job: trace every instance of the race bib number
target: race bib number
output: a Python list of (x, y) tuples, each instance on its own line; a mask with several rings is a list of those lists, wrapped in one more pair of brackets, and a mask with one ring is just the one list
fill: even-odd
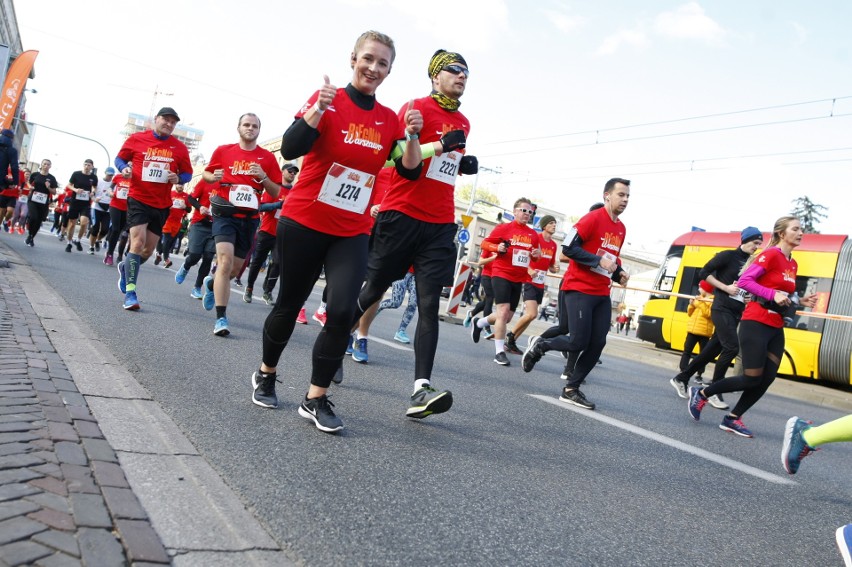
[(43, 204), (47, 203), (48, 195), (45, 193), (38, 192), (34, 192), (31, 196), (31, 201), (38, 203)]
[(229, 201), (237, 207), (257, 210), (259, 206), (256, 190), (249, 185), (231, 185), (229, 193)]
[(447, 154), (432, 157), (429, 167), (427, 170), (426, 177), (438, 181), (454, 186), (459, 164), (463, 155), (454, 151)]
[(128, 195), (128, 188), (126, 187), (120, 187), (116, 189), (115, 194), (115, 198), (119, 199), (126, 200)]
[[(599, 249), (597, 253), (600, 256), (613, 262), (616, 262), (617, 259), (615, 255), (610, 252), (600, 249)], [(591, 267), (591, 271), (598, 274), (603, 275), (609, 278), (612, 274), (605, 269), (600, 266)]]
[(168, 183), (169, 171), (168, 164), (162, 162), (148, 161), (143, 161), (142, 168), (142, 181), (157, 183)]
[(174, 198), (176, 199), (173, 199), (173, 203), (172, 208), (179, 209), (185, 209), (186, 207), (185, 201), (186, 200)]
[(528, 268), (530, 264), (530, 255), (528, 250), (520, 249), (514, 249), (512, 252), (512, 266), (523, 267)]
[(538, 285), (544, 285), (546, 278), (546, 271), (542, 270), (536, 270), (536, 274), (532, 277), (531, 282)]
[(87, 201), (90, 199), (90, 191), (81, 191), (76, 194), (76, 200)]
[(335, 163), (330, 168), (325, 178), (317, 200), (339, 209), (359, 214), (363, 214), (370, 202), (375, 180), (375, 176)]
[(281, 213), (282, 208), (279, 208), (275, 210), (274, 214), (274, 218), (276, 219), (280, 219)]

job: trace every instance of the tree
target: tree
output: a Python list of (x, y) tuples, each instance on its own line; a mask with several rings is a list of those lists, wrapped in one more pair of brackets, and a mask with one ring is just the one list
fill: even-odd
[[(479, 186), (476, 190), (475, 198), (481, 200), (489, 202), (498, 205), (500, 204), (498, 196), (487, 189)], [(456, 188), (455, 198), (461, 201), (470, 203), (471, 198), (471, 193), (473, 186), (469, 184)]]
[(816, 229), (816, 225), (827, 217), (827, 207), (814, 203), (806, 196), (792, 200), (794, 208), (790, 213), (799, 218), (804, 232), (817, 234), (820, 232)]

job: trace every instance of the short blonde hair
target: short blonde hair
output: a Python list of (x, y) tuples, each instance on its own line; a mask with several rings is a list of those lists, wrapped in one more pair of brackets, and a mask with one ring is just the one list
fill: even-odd
[(396, 53), (393, 40), (387, 35), (373, 30), (369, 30), (361, 34), (356, 41), (353, 51), (353, 55), (356, 57), (361, 49), (368, 40), (373, 40), (383, 44), (391, 50), (391, 65), (394, 62)]

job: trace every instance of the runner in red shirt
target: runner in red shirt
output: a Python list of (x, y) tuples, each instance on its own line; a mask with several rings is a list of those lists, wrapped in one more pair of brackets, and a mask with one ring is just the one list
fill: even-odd
[(502, 366), (511, 365), (504, 349), (507, 325), (513, 316), (521, 296), (523, 284), (530, 282), (530, 268), (541, 256), (539, 235), (527, 224), (534, 216), (535, 208), (527, 198), (520, 198), (513, 205), (514, 220), (497, 226), (482, 242), (482, 249), (497, 253), (497, 259), (493, 262), (491, 282), (494, 293), (496, 311), (486, 318), (476, 318), (472, 321), (471, 335), (474, 342), (478, 344), (482, 330), (489, 325), (494, 327), (494, 339), (496, 352), (494, 362)]
[(743, 391), (734, 409), (723, 418), (720, 428), (744, 437), (754, 437), (741, 421), (741, 416), (760, 399), (775, 379), (784, 351), (785, 344), (784, 325), (794, 325), (796, 308), (800, 305), (812, 308), (816, 305), (817, 297), (815, 293), (799, 299), (797, 292), (797, 263), (792, 257), (792, 250), (801, 244), (803, 232), (799, 219), (793, 216), (785, 216), (776, 221), (769, 244), (745, 269), (737, 281), (737, 287), (752, 294), (753, 300), (747, 304), (740, 323), (738, 332), (744, 371), (742, 375), (725, 378), (703, 388), (690, 387), (689, 410), (694, 420), (699, 421), (702, 410), (711, 396), (730, 392)]
[(217, 270), (214, 277), (209, 275), (202, 286), (204, 308), (208, 310), (216, 309), (216, 321), (213, 332), (216, 336), (226, 336), (230, 334), (226, 311), (230, 296), (230, 282), (239, 272), (252, 247), (259, 223), (260, 198), (264, 192), (277, 199), (282, 181), (282, 175), (274, 155), (267, 150), (256, 145), (261, 125), (260, 119), (254, 113), (245, 113), (238, 120), (239, 143), (217, 147), (202, 175), (205, 181), (213, 184), (210, 197), (213, 216), (213, 234), (216, 244)]
[(213, 259), (215, 255), (215, 241), (212, 234), (212, 217), (210, 209), (210, 197), (212, 186), (200, 178), (186, 199), (194, 210), (189, 222), (187, 254), (183, 263), (176, 273), (175, 281), (178, 285), (183, 283), (190, 269), (200, 261), (200, 265), (193, 288), (190, 293), (191, 298), (202, 300), (203, 294), (201, 288), (203, 281), (210, 272)]
[(187, 200), (188, 195), (184, 191), (184, 185), (175, 185), (171, 195), (172, 203), (168, 218), (163, 227), (163, 234), (160, 241), (157, 246), (157, 252), (154, 265), (158, 265), (161, 261), (165, 261), (163, 267), (167, 269), (173, 264), (169, 256), (176, 237), (180, 230), (183, 219), (187, 213), (192, 211), (192, 207)]
[(109, 215), (110, 219), (110, 227), (107, 237), (108, 246), (103, 261), (105, 265), (112, 266), (114, 263), (114, 252), (120, 236), (127, 224), (127, 199), (130, 187), (130, 179), (121, 175), (113, 176), (110, 197)]
[(124, 310), (138, 310), (140, 306), (137, 298), (136, 289), (139, 268), (153, 253), (162, 233), (162, 227), (168, 216), (172, 203), (170, 198), (172, 185), (188, 183), (192, 177), (192, 166), (187, 147), (179, 140), (171, 135), (180, 119), (175, 110), (165, 106), (156, 115), (153, 130), (133, 134), (125, 141), (114, 162), (121, 174), (131, 180), (128, 198), (128, 223), (130, 234), (130, 250), (126, 255), (126, 259), (118, 264), (119, 277), (118, 288), (125, 295)]
[(555, 217), (546, 215), (541, 218), (539, 225), (541, 230), (539, 244), (541, 255), (538, 259), (532, 262), (529, 270), (531, 281), (523, 284), (522, 296), (524, 301), (524, 310), (523, 314), (516, 323), (512, 331), (507, 333), (506, 338), (505, 351), (514, 354), (522, 354), (516, 343), (517, 339), (538, 315), (538, 310), (543, 298), (547, 273), (559, 273), (557, 246), (552, 237), (556, 230), (557, 224)]
[(13, 215), (10, 221), (10, 231), (17, 230), (18, 234), (24, 234), (28, 213), (28, 200), (31, 187), (28, 182), (30, 172), (25, 162), (19, 162), (19, 195), (16, 202)]
[(604, 207), (589, 212), (577, 222), (563, 244), (563, 254), (570, 259), (568, 270), (562, 284), (561, 300), (566, 303), (565, 310), (569, 319), (570, 337), (560, 336), (549, 339), (533, 337), (521, 360), (524, 372), (529, 372), (548, 350), (568, 351), (570, 359), (573, 353), (580, 353), (572, 374), (559, 399), (592, 411), (595, 407), (578, 388), (594, 367), (605, 345), (611, 322), (610, 286), (613, 281), (625, 286), (630, 276), (621, 269), (619, 255), (626, 237), (626, 228), (619, 218), (627, 206), (630, 194), (629, 179), (612, 178), (604, 186)]
[[(492, 313), (493, 305), (493, 291), (491, 279), (492, 273), (492, 264), (496, 260), (497, 256), (496, 252), (490, 252), (485, 250), (481, 250), (479, 259), (475, 264), (481, 267), (481, 277), (480, 284), (484, 295), (473, 309), (468, 311), (462, 325), (467, 328), (471, 327), (473, 317), (482, 311), (483, 317), (487, 317)], [(487, 330), (486, 339), (494, 334)]]
[(262, 363), (252, 377), (253, 403), (270, 409), (278, 406), (275, 390), (276, 367), (294, 329), (296, 318), (325, 264), (328, 293), (327, 321), (319, 333), (313, 349), (311, 385), (299, 408), (300, 415), (310, 420), (322, 431), (332, 433), (344, 427), (325, 394), (341, 364), (355, 317), (355, 310), (366, 269), (370, 224), (370, 209), (375, 178), (401, 137), (408, 136), (403, 155), (395, 160), (396, 172), (414, 179), (420, 171), (422, 158), (417, 136), (423, 124), (420, 110), (406, 110), (403, 129), (394, 112), (376, 101), (374, 93), (390, 72), (395, 53), (392, 40), (386, 35), (370, 31), (359, 36), (350, 58), (354, 78), (346, 88), (338, 89), (325, 76), (324, 85), (308, 99), (283, 137), (281, 151), (285, 159), (292, 160), (304, 155), (299, 180), (287, 196), (277, 231), (276, 259), (282, 267), (280, 289), (275, 305), (264, 325)]

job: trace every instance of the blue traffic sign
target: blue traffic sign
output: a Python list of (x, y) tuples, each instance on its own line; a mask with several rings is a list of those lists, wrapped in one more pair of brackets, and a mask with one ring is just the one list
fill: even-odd
[(467, 243), (470, 239), (470, 234), (468, 230), (466, 229), (461, 229), (458, 234), (458, 241), (463, 244)]

